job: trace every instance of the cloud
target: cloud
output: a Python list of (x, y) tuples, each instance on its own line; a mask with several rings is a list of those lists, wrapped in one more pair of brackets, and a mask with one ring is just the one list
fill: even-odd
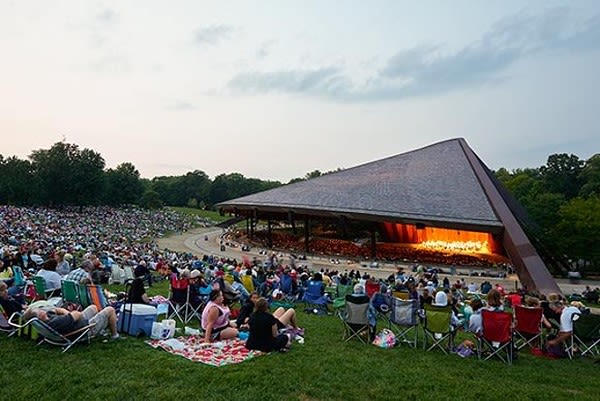
[(96, 19), (101, 23), (106, 24), (111, 24), (117, 21), (117, 14), (114, 10), (110, 9), (106, 8), (108, 9), (105, 9), (97, 15)]
[(263, 59), (269, 56), (271, 52), (271, 50), (275, 43), (275, 41), (271, 40), (272, 41), (267, 41), (263, 43), (257, 51), (255, 56), (259, 59)]
[(186, 111), (195, 110), (196, 108), (193, 104), (187, 101), (181, 100), (179, 100), (166, 107), (167, 110), (174, 111)]
[(267, 92), (298, 93), (310, 93), (314, 94), (329, 93), (335, 93), (339, 90), (345, 90), (346, 84), (339, 73), (339, 69), (331, 67), (308, 70), (287, 70), (271, 72), (264, 72), (252, 71), (239, 74), (228, 83), (228, 87), (234, 90), (248, 93)]
[(233, 27), (225, 25), (211, 25), (213, 26), (203, 27), (198, 29), (195, 33), (195, 42), (198, 44), (204, 44), (213, 45), (217, 44), (221, 40), (230, 38), (234, 30)]
[(445, 52), (442, 44), (425, 44), (402, 50), (392, 55), (380, 69), (373, 71), (365, 83), (359, 83), (344, 74), (341, 67), (332, 66), (327, 68), (308, 70), (298, 70), (292, 69), (267, 72), (253, 71), (240, 73), (229, 81), (228, 88), (246, 93), (268, 93), (273, 92), (315, 95), (339, 101), (359, 101), (396, 100), (410, 97), (434, 95), (495, 83), (508, 78), (503, 75), (510, 66), (523, 59), (542, 53), (579, 52), (600, 49), (600, 15), (593, 16), (582, 22), (576, 18), (565, 8), (557, 8), (536, 16), (519, 14), (501, 19), (477, 40), (454, 52)]

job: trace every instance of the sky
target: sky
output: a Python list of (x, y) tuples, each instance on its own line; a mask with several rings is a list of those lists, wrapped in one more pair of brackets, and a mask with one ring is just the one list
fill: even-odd
[(0, 0), (0, 154), (25, 159), (36, 149), (47, 149), (60, 140), (100, 152), (109, 169), (130, 161), (144, 178), (182, 174), (199, 169), (213, 178), (218, 174), (238, 172), (245, 176), (286, 182), (314, 170), (346, 168), (416, 149), (451, 138), (462, 137), (491, 169), (540, 167), (552, 153), (569, 153), (585, 161), (600, 150), (600, 1), (513, 1), (509, 0), (381, 1), (273, 0), (251, 1), (57, 1)]

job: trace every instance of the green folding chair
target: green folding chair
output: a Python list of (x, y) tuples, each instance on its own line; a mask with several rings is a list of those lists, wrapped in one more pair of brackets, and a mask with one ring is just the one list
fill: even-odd
[(61, 282), (62, 296), (64, 301), (76, 304), (81, 305), (80, 295), (79, 290), (77, 283), (71, 280), (64, 280)]
[(40, 276), (33, 276), (32, 279), (37, 295), (36, 300), (45, 300), (48, 298), (47, 293), (46, 284), (44, 278)]
[[(436, 306), (425, 304), (425, 317), (423, 322), (424, 336), (423, 348), (428, 351), (438, 348), (447, 354), (453, 349), (454, 329), (451, 325), (452, 310), (451, 306)], [(447, 345), (445, 344), (447, 340)]]

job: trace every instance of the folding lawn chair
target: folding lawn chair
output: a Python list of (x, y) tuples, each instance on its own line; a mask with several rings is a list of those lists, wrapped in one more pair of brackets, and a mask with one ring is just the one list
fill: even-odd
[(306, 306), (306, 310), (309, 311), (315, 309), (319, 312), (327, 314), (327, 309), (328, 299), (323, 293), (323, 281), (316, 281), (310, 280), (307, 282), (307, 286), (302, 299)]
[(109, 283), (112, 284), (121, 284), (125, 283), (126, 279), (126, 275), (125, 270), (118, 265), (113, 263), (111, 267), (111, 274)]
[(78, 288), (79, 296), (79, 300), (81, 305), (84, 309), (88, 306), (92, 304), (89, 294), (89, 292), (86, 284), (77, 284)]
[(513, 318), (511, 313), (497, 311), (481, 310), (482, 320), (482, 332), (479, 337), (478, 346), (478, 357), (487, 360), (493, 357), (496, 357), (510, 365), (513, 359), (513, 330), (512, 328)]
[(17, 325), (11, 323), (16, 317), (22, 315), (15, 311), (10, 317), (6, 315), (4, 309), (0, 305), (0, 332), (7, 333), (9, 337), (17, 333), (18, 329)]
[(91, 338), (89, 334), (90, 329), (96, 324), (92, 323), (70, 333), (64, 334), (65, 335), (59, 333), (44, 322), (38, 318), (32, 318), (25, 324), (33, 326), (37, 331), (43, 340), (38, 342), (39, 345), (45, 342), (62, 347), (62, 351), (63, 353), (69, 350), (76, 343), (85, 341), (89, 344)]
[(381, 284), (378, 282), (372, 282), (371, 280), (367, 280), (366, 284), (365, 285), (365, 291), (368, 297), (371, 298), (375, 294), (380, 292), (381, 290)]
[(189, 302), (189, 280), (186, 278), (178, 279), (180, 278), (172, 278), (170, 284), (170, 291), (168, 300), (171, 310), (170, 319), (176, 318), (184, 324), (188, 323), (188, 315), (191, 309), (191, 305)]
[(344, 285), (338, 284), (336, 288), (336, 296), (333, 300), (333, 306), (334, 312), (338, 317), (342, 318), (343, 313), (345, 308), (346, 300), (346, 296), (353, 294), (353, 287), (350, 285)]
[(406, 291), (393, 291), (392, 294), (394, 298), (397, 298), (403, 300), (409, 300), (409, 293)]
[(370, 341), (370, 331), (368, 312), (370, 304), (368, 296), (360, 296), (348, 295), (346, 298), (345, 311), (342, 317), (342, 321), (344, 326), (344, 331), (343, 340), (347, 342), (355, 337), (367, 345)]
[(127, 281), (134, 280), (135, 278), (134, 273), (132, 267), (127, 265), (123, 267), (125, 277), (125, 281)]
[(419, 323), (418, 316), (418, 301), (414, 300), (404, 300), (393, 297), (390, 297), (390, 310), (387, 316), (390, 329), (396, 334), (397, 342), (400, 343), (404, 343), (416, 349), (418, 341), (418, 330), (417, 328)]
[(573, 317), (573, 334), (571, 337), (571, 342), (568, 348), (568, 354), (571, 359), (576, 348), (581, 352), (581, 356), (588, 354), (596, 356), (600, 356), (600, 315), (592, 314), (575, 314)]
[[(423, 348), (429, 351), (439, 348), (445, 353), (451, 352), (453, 346), (454, 333), (455, 329), (451, 325), (452, 310), (451, 306), (437, 306), (425, 304), (424, 309), (425, 314), (423, 322), (424, 338)], [(447, 346), (443, 345), (447, 339)], [(431, 345), (428, 344), (431, 339)]]
[(48, 290), (46, 287), (46, 283), (44, 278), (40, 276), (33, 276), (32, 279), (37, 295), (36, 300), (44, 299), (44, 300), (54, 296), (57, 291), (55, 290)]
[(91, 304), (95, 305), (98, 311), (103, 309), (108, 306), (108, 303), (102, 289), (101, 285), (95, 285), (91, 284), (87, 286), (87, 290), (89, 298)]
[(240, 280), (242, 284), (249, 293), (251, 293), (255, 290), (254, 283), (252, 275), (244, 274), (245, 275), (241, 275)]
[(542, 348), (542, 327), (543, 309), (540, 307), (528, 307), (520, 305), (513, 306), (514, 316), (514, 339), (516, 348), (520, 349), (526, 346), (533, 348)]
[(293, 278), (288, 274), (282, 274), (279, 281), (279, 288), (283, 295), (283, 301), (289, 303), (293, 305), (296, 301), (296, 294), (294, 291), (294, 285)]
[(76, 282), (69, 280), (62, 280), (61, 285), (61, 293), (64, 301), (76, 304), (81, 306), (80, 296), (78, 286)]

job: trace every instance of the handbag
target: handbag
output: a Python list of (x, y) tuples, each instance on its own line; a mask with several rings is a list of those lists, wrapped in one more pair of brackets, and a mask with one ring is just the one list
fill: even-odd
[(396, 337), (394, 333), (389, 329), (383, 329), (380, 333), (376, 335), (375, 339), (373, 341), (373, 345), (386, 349), (394, 347), (396, 344)]

